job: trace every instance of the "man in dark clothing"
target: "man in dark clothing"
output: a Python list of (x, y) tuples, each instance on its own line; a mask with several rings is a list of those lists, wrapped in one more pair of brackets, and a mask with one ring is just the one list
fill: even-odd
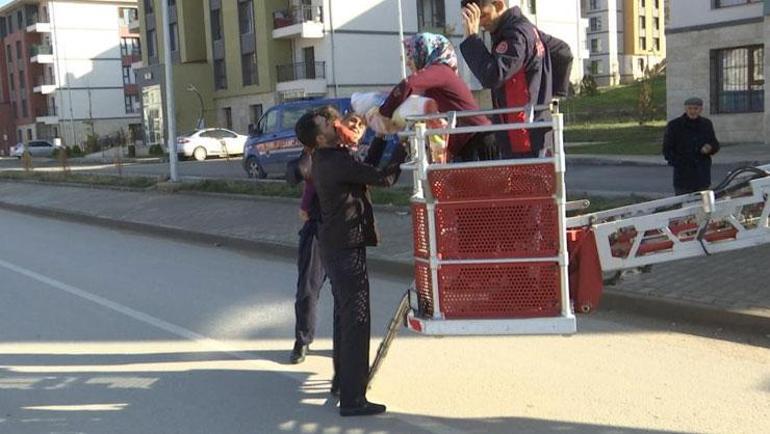
[(690, 98), (685, 103), (686, 112), (681, 116), (669, 122), (665, 131), (663, 147), (663, 154), (669, 165), (674, 167), (673, 183), (676, 195), (686, 194), (709, 189), (711, 182), (711, 156), (719, 152), (720, 146), (715, 134), (712, 122), (701, 115), (703, 108), (703, 101), (698, 98)]
[[(504, 0), (462, 0), (463, 21), (466, 38), (459, 47), (468, 66), (480, 83), (492, 91), (492, 101), (495, 108), (506, 108), (549, 105), (553, 94), (551, 58), (540, 32), (523, 14), (518, 5), (508, 9)], [(552, 143), (553, 138), (551, 129), (510, 130), (497, 137), (504, 157), (523, 158), (537, 156), (544, 147)], [(521, 112), (503, 115), (498, 118), (496, 123), (519, 123), (527, 121), (528, 113)], [(492, 37), (492, 53), (487, 49), (479, 33), (481, 27), (490, 32)], [(534, 112), (534, 121), (551, 121), (550, 110)]]
[(335, 368), (340, 390), (340, 415), (345, 416), (370, 415), (385, 412), (385, 406), (368, 402), (366, 398), (369, 364), (370, 319), (368, 274), (366, 264), (366, 247), (376, 245), (378, 241), (372, 206), (366, 185), (390, 186), (394, 184), (398, 176), (400, 163), (404, 161), (406, 151), (399, 146), (391, 160), (382, 170), (374, 167), (382, 155), (385, 141), (375, 141), (369, 149), (365, 162), (359, 162), (342, 146), (334, 126), (334, 120), (317, 112), (309, 116), (303, 116), (297, 123), (298, 139), (314, 147), (312, 162), (312, 176), (320, 202), (322, 213), (319, 237), (323, 262), (331, 282), (335, 303), (334, 338)]
[(310, 149), (306, 147), (300, 157), (287, 163), (286, 178), (290, 185), (296, 185), (304, 181), (303, 195), (300, 206), (299, 217), (303, 222), (303, 226), (299, 233), (298, 262), (298, 276), (295, 301), (295, 342), (290, 357), (290, 362), (294, 364), (302, 363), (305, 359), (310, 345), (314, 340), (317, 317), (317, 307), (321, 290), (326, 279), (326, 274), (322, 264), (318, 239), (318, 229), (321, 217), (320, 204), (310, 177), (311, 158)]

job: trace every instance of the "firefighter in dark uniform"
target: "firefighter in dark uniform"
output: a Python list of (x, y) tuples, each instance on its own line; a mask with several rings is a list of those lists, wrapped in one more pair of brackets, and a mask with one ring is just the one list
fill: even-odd
[(324, 266), (331, 283), (335, 301), (334, 338), (335, 367), (340, 393), (340, 415), (345, 416), (372, 415), (385, 412), (386, 406), (367, 402), (366, 395), (369, 366), (370, 316), (369, 284), (366, 263), (366, 247), (376, 245), (378, 241), (372, 205), (366, 185), (392, 186), (397, 179), (400, 163), (405, 159), (405, 150), (399, 146), (388, 163), (381, 169), (375, 166), (382, 156), (385, 141), (373, 141), (364, 162), (357, 161), (341, 144), (332, 118), (319, 111), (300, 118), (296, 128), (300, 141), (313, 147), (312, 176), (320, 202), (322, 214), (319, 238)]
[[(550, 104), (553, 96), (552, 69), (549, 47), (543, 39), (544, 34), (524, 16), (518, 5), (508, 9), (504, 0), (462, 0), (462, 14), (466, 38), (459, 47), (470, 70), (485, 88), (491, 89), (493, 105), (495, 109), (531, 106), (541, 106)], [(543, 148), (553, 143), (553, 132), (549, 129), (508, 130), (498, 135), (501, 156), (511, 158), (524, 158), (538, 156)], [(528, 114), (523, 112), (499, 116), (495, 123), (518, 123), (526, 121)], [(550, 121), (552, 117), (549, 109), (534, 112), (534, 121)], [(492, 39), (492, 52), (487, 49), (480, 34), (480, 27), (490, 32)]]
[(701, 115), (703, 108), (703, 101), (699, 98), (691, 98), (685, 101), (685, 113), (667, 124), (664, 137), (663, 154), (669, 165), (674, 167), (673, 182), (676, 195), (680, 195), (709, 189), (711, 184), (711, 156), (719, 151), (720, 145), (716, 137), (712, 122)]

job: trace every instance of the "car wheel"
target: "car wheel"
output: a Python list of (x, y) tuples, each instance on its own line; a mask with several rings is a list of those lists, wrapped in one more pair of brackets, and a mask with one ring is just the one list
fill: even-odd
[(246, 162), (247, 173), (249, 178), (257, 177), (260, 179), (264, 179), (267, 177), (267, 173), (265, 171), (262, 167), (257, 158), (253, 157), (249, 157)]
[(199, 147), (195, 149), (193, 153), (193, 157), (198, 161), (202, 161), (206, 160), (207, 156), (207, 153), (205, 148), (203, 147)]

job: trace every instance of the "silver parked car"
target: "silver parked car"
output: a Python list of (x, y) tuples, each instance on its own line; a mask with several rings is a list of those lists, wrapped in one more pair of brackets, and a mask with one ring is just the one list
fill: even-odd
[(242, 155), (247, 136), (238, 134), (230, 130), (219, 128), (206, 129), (196, 130), (191, 133), (183, 135), (177, 138), (177, 154), (182, 158), (193, 157), (200, 162), (211, 156), (231, 156)]
[(21, 158), (26, 147), (32, 157), (52, 157), (55, 147), (52, 143), (44, 140), (33, 140), (26, 144), (20, 143), (11, 148), (11, 156)]

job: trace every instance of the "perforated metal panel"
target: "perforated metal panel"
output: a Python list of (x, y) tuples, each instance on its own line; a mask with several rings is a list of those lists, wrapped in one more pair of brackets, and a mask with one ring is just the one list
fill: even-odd
[(517, 318), (559, 316), (561, 311), (560, 294), (560, 273), (558, 263), (546, 263), (457, 265), (443, 265), (439, 271), (439, 294), (442, 311), (447, 319), (456, 318)]
[(556, 193), (556, 181), (554, 164), (549, 163), (542, 164), (502, 166), (480, 168), (467, 168), (432, 170), (427, 174), (433, 195), (438, 201), (481, 200), (515, 198), (550, 197)]
[(415, 284), (418, 297), (420, 312), (428, 316), (432, 316), (434, 312), (434, 308), (432, 287), (431, 283), (432, 281), (430, 268), (428, 264), (416, 260), (415, 265)]
[(436, 210), (437, 241), (439, 258), (443, 260), (454, 259), (488, 259), (537, 257), (557, 257), (559, 250), (558, 208), (552, 199), (536, 199), (534, 200), (508, 200), (467, 202), (455, 204), (447, 203), (437, 205)]
[(429, 258), (428, 218), (426, 205), (416, 203), (412, 205), (411, 211), (413, 224), (413, 234), (414, 256), (425, 259)]

